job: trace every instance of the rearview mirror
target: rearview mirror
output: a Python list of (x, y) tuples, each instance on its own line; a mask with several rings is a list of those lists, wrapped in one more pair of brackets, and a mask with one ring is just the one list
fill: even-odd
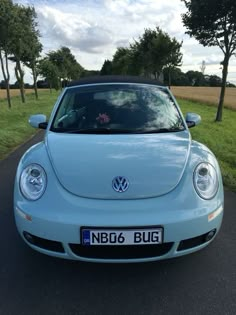
[(34, 115), (30, 116), (29, 121), (29, 123), (32, 127), (37, 128), (45, 129), (47, 128), (47, 124), (48, 124), (46, 120), (47, 120), (46, 115), (40, 114), (36, 114), (38, 115)]
[(186, 117), (185, 119), (189, 129), (190, 128), (191, 128), (199, 124), (200, 124), (201, 120), (201, 116), (195, 113), (187, 113)]

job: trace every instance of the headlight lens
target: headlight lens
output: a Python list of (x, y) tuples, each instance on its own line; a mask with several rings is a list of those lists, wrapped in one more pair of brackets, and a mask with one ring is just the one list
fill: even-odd
[(207, 163), (200, 163), (195, 169), (194, 173), (194, 177), (193, 179), (195, 188), (198, 194), (204, 199), (212, 199), (215, 195), (218, 189), (219, 184), (218, 179), (218, 177), (215, 169), (211, 164)]
[(28, 166), (22, 171), (20, 178), (20, 189), (24, 197), (30, 200), (36, 200), (40, 198), (43, 194), (46, 188), (47, 180), (46, 174), (44, 170), (40, 165), (36, 164), (32, 164)]

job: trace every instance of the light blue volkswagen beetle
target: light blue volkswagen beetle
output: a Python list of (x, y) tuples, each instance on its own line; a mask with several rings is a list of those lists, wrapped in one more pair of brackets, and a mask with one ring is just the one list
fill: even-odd
[(170, 90), (153, 80), (134, 77), (106, 77), (90, 78), (71, 83), (63, 92), (56, 103), (48, 123), (44, 115), (33, 115), (29, 121), (32, 126), (46, 129), (44, 141), (33, 146), (24, 155), (19, 164), (15, 180), (14, 203), (15, 220), (19, 232), (25, 242), (34, 249), (49, 255), (64, 258), (100, 262), (133, 262), (150, 261), (176, 257), (194, 252), (205, 247), (213, 240), (220, 228), (223, 215), (223, 188), (220, 170), (216, 158), (207, 147), (191, 139), (189, 128), (200, 123), (200, 116), (190, 113), (184, 118)]

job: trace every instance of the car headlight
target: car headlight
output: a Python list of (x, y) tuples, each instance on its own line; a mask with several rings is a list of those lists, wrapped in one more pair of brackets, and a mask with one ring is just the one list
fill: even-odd
[(24, 197), (28, 199), (29, 200), (36, 200), (40, 198), (43, 194), (46, 188), (47, 180), (46, 174), (44, 170), (40, 165), (36, 164), (29, 164), (22, 172), (20, 178), (20, 189)]
[(218, 177), (215, 169), (211, 164), (207, 163), (200, 163), (195, 169), (193, 179), (194, 185), (196, 190), (200, 197), (204, 199), (212, 199), (215, 195), (217, 192), (219, 184), (218, 179)]

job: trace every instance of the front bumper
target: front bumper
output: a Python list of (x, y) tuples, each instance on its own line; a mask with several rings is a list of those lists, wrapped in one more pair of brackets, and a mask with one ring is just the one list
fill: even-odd
[[(179, 210), (176, 204), (171, 207), (167, 205), (165, 210), (159, 209), (160, 203), (160, 197), (150, 199), (127, 201), (102, 201), (79, 198), (72, 196), (66, 207), (66, 202), (53, 204), (53, 209), (36, 209), (39, 207), (32, 208), (32, 203), (25, 203), (25, 208), (22, 207), (23, 203), (19, 202), (15, 205), (15, 218), (17, 227), (20, 234), (26, 243), (34, 249), (42, 253), (53, 256), (62, 258), (89, 261), (102, 262), (138, 262), (158, 260), (181, 256), (187, 254), (194, 252), (206, 246), (212, 241), (219, 230), (221, 225), (223, 214), (223, 205), (215, 202), (208, 203), (213, 208), (207, 207)], [(80, 228), (84, 226), (115, 228), (142, 227), (156, 226), (161, 226), (164, 228), (164, 236), (163, 243), (159, 245), (115, 246), (87, 246), (81, 245), (80, 232)], [(70, 207), (74, 202), (80, 200), (80, 206)], [(208, 237), (210, 231), (213, 237)]]

